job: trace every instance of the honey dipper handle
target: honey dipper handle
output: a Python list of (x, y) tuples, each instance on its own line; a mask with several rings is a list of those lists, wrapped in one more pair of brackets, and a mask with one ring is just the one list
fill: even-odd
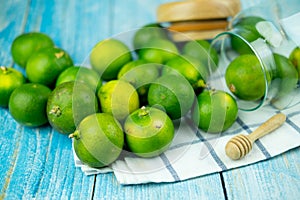
[(285, 122), (286, 118), (286, 117), (283, 113), (279, 113), (273, 116), (265, 122), (255, 130), (247, 137), (253, 142), (259, 138), (260, 138), (271, 132), (279, 127)]

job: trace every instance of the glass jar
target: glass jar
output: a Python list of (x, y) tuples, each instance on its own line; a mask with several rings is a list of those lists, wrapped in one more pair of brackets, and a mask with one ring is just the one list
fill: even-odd
[[(219, 34), (212, 41), (212, 48), (217, 49), (220, 55), (219, 64), (209, 63), (211, 76), (209, 82), (210, 87), (218, 89), (222, 89), (230, 93), (236, 98), (238, 105), (241, 110), (250, 111), (256, 110), (266, 104), (271, 105), (275, 108), (280, 110), (288, 108), (297, 104), (300, 102), (299, 73), (289, 58), (294, 49), (300, 44), (300, 4), (298, 0), (294, 0), (272, 1), (270, 0), (242, 11), (231, 20), (227, 31)], [(253, 57), (256, 57), (257, 61), (254, 65)], [(249, 94), (254, 94), (253, 98), (249, 98)], [(260, 67), (253, 67), (257, 65)]]

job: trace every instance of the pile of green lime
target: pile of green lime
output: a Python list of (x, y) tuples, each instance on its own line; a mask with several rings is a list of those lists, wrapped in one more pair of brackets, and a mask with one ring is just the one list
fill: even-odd
[[(55, 46), (51, 38), (43, 33), (28, 33), (20, 35), (14, 40), (11, 51), (15, 63), (26, 69), (22, 73), (13, 68), (1, 66), (0, 71), (0, 93), (1, 97), (0, 106), (8, 108), (13, 118), (19, 123), (26, 126), (36, 127), (48, 124), (58, 132), (73, 138), (75, 153), (82, 162), (92, 167), (103, 167), (109, 165), (117, 159), (123, 150), (128, 150), (140, 157), (152, 157), (160, 155), (168, 149), (171, 144), (175, 134), (174, 122), (185, 117), (191, 118), (195, 125), (203, 131), (210, 133), (220, 133), (230, 128), (238, 116), (238, 108), (236, 100), (233, 96), (251, 101), (259, 99), (264, 95), (265, 89), (264, 75), (261, 71), (260, 64), (254, 54), (243, 54), (230, 64), (225, 77), (229, 88), (233, 95), (221, 90), (208, 89), (207, 82), (212, 71), (217, 70), (219, 60), (217, 52), (211, 47), (209, 42), (204, 40), (191, 41), (179, 44), (168, 37), (167, 31), (156, 24), (151, 24), (143, 27), (135, 33), (132, 43), (135, 49), (131, 50), (123, 41), (113, 38), (105, 39), (94, 45), (89, 58), (91, 68), (74, 64), (70, 55), (63, 49)], [(288, 61), (277, 55), (282, 71), (278, 76), (291, 78), (294, 80), (286, 79), (286, 84), (295, 85), (295, 76), (289, 76), (299, 69), (298, 49), (295, 51)], [(286, 62), (296, 65), (287, 72)]]
[(14, 62), (25, 70), (22, 72), (10, 67), (1, 66), (0, 75), (0, 79), (1, 107), (8, 107), (13, 118), (20, 124), (31, 127), (37, 127), (49, 124), (59, 132), (63, 134), (69, 134), (75, 131), (77, 124), (85, 117), (99, 110), (98, 101), (95, 93), (96, 89), (100, 87), (102, 83), (99, 74), (91, 69), (73, 66), (73, 61), (69, 53), (65, 50), (55, 45), (54, 41), (47, 34), (36, 32), (32, 32), (22, 34), (16, 37), (11, 46), (11, 52)]

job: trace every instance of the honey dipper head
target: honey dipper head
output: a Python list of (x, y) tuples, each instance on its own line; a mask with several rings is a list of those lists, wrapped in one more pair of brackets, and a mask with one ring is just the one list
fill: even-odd
[(232, 159), (235, 160), (239, 159), (245, 156), (252, 148), (252, 144), (248, 137), (244, 135), (238, 135), (229, 140), (225, 147), (225, 151), (227, 156)]

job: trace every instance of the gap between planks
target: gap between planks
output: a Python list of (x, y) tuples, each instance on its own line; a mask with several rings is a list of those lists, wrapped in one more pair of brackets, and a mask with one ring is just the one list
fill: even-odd
[(92, 191), (91, 198), (91, 200), (95, 199), (94, 198), (94, 197), (96, 186), (96, 182), (97, 178), (96, 180), (97, 175), (94, 175), (94, 179)]
[[(1, 189), (0, 199), (4, 199), (5, 197), (6, 191), (9, 185), (10, 180), (15, 167), (15, 163), (17, 158), (17, 155), (19, 150), (20, 136), (15, 148), (15, 150), (13, 154), (13, 158), (10, 169), (9, 168), (7, 175), (6, 173), (5, 183), (3, 187)], [(19, 34), (23, 33), (24, 32), (27, 21), (29, 15), (29, 11), (31, 2), (31, 0), (27, 0), (27, 2), (25, 10), (24, 17), (21, 24), (21, 32)], [(11, 66), (15, 65), (14, 64), (14, 62), (12, 60)]]
[(223, 174), (221, 171), (219, 174), (220, 175), (221, 183), (224, 195), (224, 199), (227, 200), (228, 200), (227, 192), (225, 183), (224, 179)]

